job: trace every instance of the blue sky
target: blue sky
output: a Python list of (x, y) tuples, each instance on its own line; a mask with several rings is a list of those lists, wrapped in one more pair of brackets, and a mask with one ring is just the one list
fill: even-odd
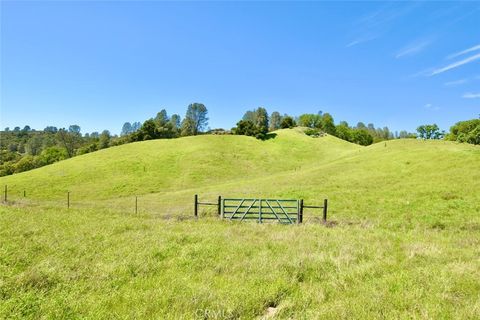
[(480, 3), (413, 2), (246, 2), (242, 3), (212, 2), (19, 2), (1, 1), (1, 128), (28, 125), (39, 130), (50, 124), (61, 127), (78, 123), (84, 132), (108, 130), (118, 134), (124, 121), (145, 121), (163, 108), (183, 116), (189, 102), (203, 102), (209, 110), (210, 127), (232, 128), (246, 110), (262, 106), (268, 110), (297, 115), (304, 113), (331, 112), (336, 122), (346, 119), (351, 125), (361, 121), (396, 130), (413, 130), (420, 124), (435, 122), (446, 131), (454, 122), (478, 117), (480, 113)]

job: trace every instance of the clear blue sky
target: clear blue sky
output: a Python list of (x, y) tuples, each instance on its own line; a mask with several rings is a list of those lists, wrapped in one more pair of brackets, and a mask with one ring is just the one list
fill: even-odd
[(78, 123), (84, 133), (106, 129), (118, 134), (124, 121), (145, 121), (163, 108), (183, 116), (189, 102), (203, 102), (209, 110), (210, 127), (232, 128), (246, 110), (262, 106), (268, 110), (296, 115), (321, 110), (330, 112), (336, 121), (345, 120), (351, 124), (372, 122), (377, 126), (389, 126), (391, 130), (414, 130), (419, 124), (435, 122), (446, 131), (454, 122), (478, 117), (480, 113), (480, 3), (471, 2), (457, 3), (392, 3), (370, 2), (338, 3), (334, 2), (314, 3), (257, 2), (235, 3), (211, 2), (204, 3), (182, 2), (25, 2), (1, 1), (1, 128), (28, 125), (39, 130), (49, 125), (62, 127)]

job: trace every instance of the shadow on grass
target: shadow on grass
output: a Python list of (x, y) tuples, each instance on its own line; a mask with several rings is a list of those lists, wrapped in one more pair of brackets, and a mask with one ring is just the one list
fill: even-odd
[(275, 133), (269, 133), (265, 134), (262, 138), (259, 139), (263, 141), (264, 141), (272, 139), (273, 139), (278, 135)]

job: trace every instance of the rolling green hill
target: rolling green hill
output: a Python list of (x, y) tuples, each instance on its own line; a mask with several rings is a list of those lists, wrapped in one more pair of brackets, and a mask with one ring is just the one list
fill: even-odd
[(313, 139), (296, 130), (282, 130), (275, 133), (278, 137), (265, 141), (260, 141), (252, 137), (227, 135), (223, 136), (215, 136), (209, 135), (168, 140), (153, 140), (123, 145), (80, 156), (45, 167), (0, 179), (0, 183), (8, 184), (12, 190), (28, 189), (31, 197), (41, 199), (52, 199), (68, 190), (82, 198), (95, 199), (115, 198), (127, 195), (177, 191), (243, 179), (253, 179), (283, 172), (298, 171), (304, 168), (327, 163), (361, 149), (361, 147), (330, 136), (320, 139)]
[[(71, 192), (72, 204), (80, 207), (103, 208), (132, 211), (133, 207), (133, 196), (139, 196), (140, 209), (143, 213), (177, 215), (191, 215), (192, 196), (197, 193), (204, 199), (214, 200), (218, 195), (228, 196), (302, 198), (308, 203), (318, 202), (326, 198), (331, 199), (331, 214), (336, 217), (359, 219), (367, 218), (389, 223), (423, 219), (430, 220), (463, 219), (471, 213), (478, 213), (480, 193), (472, 190), (480, 190), (480, 147), (443, 141), (425, 141), (406, 139), (379, 143), (368, 147), (361, 147), (330, 136), (315, 138), (307, 137), (300, 129), (292, 130), (277, 130), (275, 138), (263, 141), (243, 136), (200, 136), (169, 140), (157, 140), (128, 144), (77, 157), (28, 172), (1, 178), (0, 183), (9, 185), (10, 198), (25, 201), (37, 200), (41, 203), (47, 200), (52, 204), (64, 205), (67, 190)], [(23, 189), (27, 191), (29, 197), (22, 199)]]
[[(265, 141), (243, 136), (203, 136), (133, 143), (81, 156), (28, 172), (0, 178), (0, 184), (9, 186), (11, 203), (0, 208), (0, 318), (94, 318), (237, 319), (273, 318), (284, 319), (396, 319), (401, 318), (442, 319), (478, 319), (480, 315), (480, 147), (443, 141), (397, 140), (361, 147), (330, 136), (311, 138), (296, 130), (279, 130), (275, 138)], [(303, 198), (308, 205), (329, 199), (329, 226), (318, 223), (319, 212), (305, 210), (305, 225), (295, 226), (220, 221), (211, 210), (202, 209), (200, 220), (184, 219), (192, 216), (192, 198), (197, 192), (203, 200), (214, 200), (218, 195), (260, 197)], [(66, 190), (71, 191), (72, 209), (65, 209)], [(139, 215), (132, 215), (135, 194), (139, 202)]]

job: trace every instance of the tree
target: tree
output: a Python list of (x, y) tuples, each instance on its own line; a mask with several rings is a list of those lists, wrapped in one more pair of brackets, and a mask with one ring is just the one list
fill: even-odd
[(243, 116), (242, 120), (248, 121), (252, 121), (250, 122), (255, 123), (255, 110), (251, 111), (249, 111), (245, 112), (244, 116)]
[(367, 146), (372, 144), (373, 142), (373, 138), (371, 134), (364, 128), (360, 129), (358, 128), (351, 130), (350, 134), (352, 141), (350, 141), (360, 145)]
[(169, 121), (169, 119), (167, 113), (165, 109), (163, 109), (159, 112), (158, 112), (154, 120), (157, 127), (165, 127)]
[(257, 132), (257, 131), (254, 124), (251, 120), (241, 120), (237, 123), (237, 127), (232, 130), (234, 134), (241, 135), (252, 136), (256, 136)]
[(34, 134), (29, 140), (26, 145), (26, 149), (27, 153), (33, 156), (40, 154), (42, 147), (43, 142), (41, 136), (38, 134)]
[(31, 170), (37, 167), (37, 165), (34, 157), (29, 155), (22, 157), (15, 165), (15, 172), (17, 173), (26, 171)]
[(267, 110), (261, 107), (254, 110), (255, 117), (254, 118), (254, 123), (256, 130), (256, 134), (257, 138), (262, 139), (263, 139), (268, 132), (269, 124), (269, 120)]
[(241, 121), (237, 122), (237, 127), (233, 130), (236, 134), (240, 134), (245, 135), (254, 136), (259, 139), (265, 139), (267, 134), (269, 130), (269, 121), (268, 114), (265, 108), (260, 107), (251, 111), (247, 111), (244, 115)]
[(68, 131), (71, 133), (80, 135), (81, 131), (81, 130), (80, 126), (76, 125), (70, 125)]
[(286, 115), (282, 118), (281, 124), (281, 128), (285, 129), (286, 128), (292, 128), (296, 126), (295, 120), (290, 116)]
[(125, 122), (122, 127), (121, 134), (121, 136), (124, 136), (129, 134), (132, 133), (132, 126), (130, 122)]
[(142, 124), (139, 122), (133, 122), (132, 125), (132, 131), (131, 131), (132, 133), (138, 131), (141, 127)]
[(358, 122), (356, 128), (359, 129), (367, 129), (367, 128), (363, 122)]
[(31, 127), (27, 125), (22, 129), (23, 132), (27, 132), (31, 131)]
[(111, 137), (111, 135), (109, 131), (108, 130), (104, 130), (100, 135), (99, 140), (99, 148), (101, 149), (108, 148), (110, 143)]
[(8, 128), (7, 126), (4, 130), (5, 132), (9, 132), (10, 130), (9, 126)]
[(182, 122), (182, 135), (186, 136), (191, 135), (196, 135), (201, 132), (202, 132), (204, 128), (208, 125), (208, 119), (207, 115), (208, 111), (204, 105), (200, 103), (193, 103), (188, 106), (186, 114), (184, 119)]
[(169, 124), (170, 122), (170, 126), (173, 131), (175, 136), (176, 136), (179, 134), (181, 126), (181, 117), (177, 114), (173, 114), (170, 119)]
[(150, 119), (145, 121), (140, 129), (132, 135), (132, 140), (134, 141), (138, 141), (155, 139), (159, 136), (158, 135), (157, 127), (154, 120)]
[(335, 135), (336, 129), (333, 117), (328, 113), (324, 113), (322, 116), (322, 130), (326, 133), (331, 135)]
[(414, 139), (418, 136), (414, 133), (410, 133), (404, 130), (403, 130), (399, 132), (399, 139), (403, 139), (412, 138)]
[(51, 164), (58, 161), (66, 159), (68, 156), (65, 151), (65, 150), (55, 146), (45, 149), (41, 152), (40, 159), (39, 159), (42, 164), (45, 165)]
[(270, 131), (274, 131), (281, 128), (281, 125), (282, 117), (279, 112), (275, 112), (272, 112), (270, 119), (270, 124), (269, 129)]
[(42, 131), (49, 133), (54, 133), (58, 132), (58, 131), (57, 127), (53, 126), (48, 126)]
[(432, 124), (428, 125), (422, 125), (417, 128), (417, 132), (418, 132), (420, 138), (425, 139), (440, 139), (444, 136), (443, 135), (440, 131), (438, 126), (435, 124)]
[(304, 127), (321, 129), (322, 127), (322, 116), (318, 114), (302, 114), (298, 119), (298, 125)]
[(68, 131), (63, 128), (58, 131), (56, 135), (59, 144), (63, 147), (64, 147), (67, 154), (69, 158), (74, 156), (75, 152), (75, 150), (78, 146), (81, 140), (81, 136), (78, 129), (77, 131), (76, 129), (78, 128), (72, 128), (75, 130), (70, 130), (71, 126), (70, 126), (69, 130), (70, 131)]
[(473, 120), (462, 121), (458, 122), (450, 128), (450, 133), (446, 137), (448, 140), (461, 142), (463, 143), (480, 144), (480, 119), (471, 119)]
[(380, 137), (384, 140), (388, 140), (393, 138), (393, 135), (390, 131), (388, 127), (383, 127), (383, 131), (382, 129), (383, 135)]
[(337, 125), (335, 130), (336, 132), (336, 136), (341, 139), (352, 142), (351, 141), (353, 140), (352, 133), (352, 131), (348, 125), (345, 121), (343, 121), (338, 125)]

